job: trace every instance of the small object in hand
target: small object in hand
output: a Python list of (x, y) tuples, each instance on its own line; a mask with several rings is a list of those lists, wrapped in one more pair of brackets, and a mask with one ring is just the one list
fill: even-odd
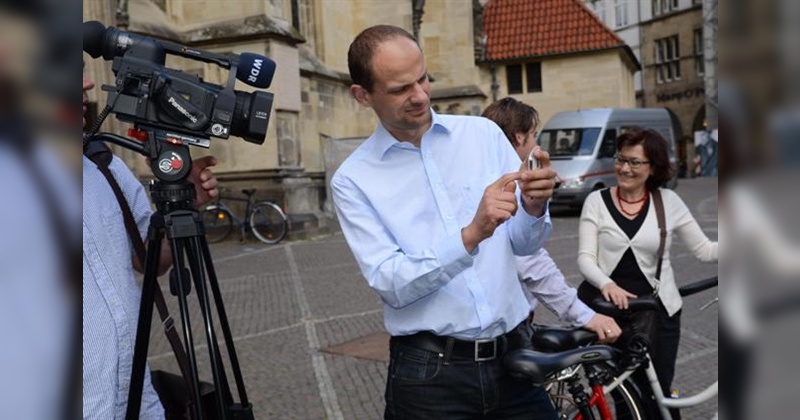
[(606, 335), (610, 335), (612, 332), (612, 330), (608, 329), (605, 330)]
[(528, 169), (532, 170), (533, 169), (541, 168), (541, 163), (534, 155), (534, 153), (538, 148), (539, 150), (538, 146), (532, 149), (527, 158), (527, 163)]

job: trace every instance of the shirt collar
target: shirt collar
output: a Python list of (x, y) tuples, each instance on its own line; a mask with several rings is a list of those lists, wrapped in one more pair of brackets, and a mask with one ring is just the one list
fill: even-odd
[[(382, 158), (389, 149), (394, 146), (398, 146), (401, 144), (383, 125), (379, 120), (379, 122), (375, 132), (372, 137), (375, 139), (375, 145), (373, 150), (378, 158)], [(432, 125), (428, 132), (441, 129), (445, 132), (450, 133), (452, 130), (451, 122), (441, 116), (431, 109), (432, 119)]]

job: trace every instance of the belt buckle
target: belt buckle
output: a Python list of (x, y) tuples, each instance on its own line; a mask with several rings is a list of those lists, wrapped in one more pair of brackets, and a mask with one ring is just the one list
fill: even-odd
[[(474, 360), (475, 362), (490, 361), (495, 359), (497, 355), (497, 339), (495, 338), (490, 339), (476, 340), (474, 346), (475, 344)], [(481, 345), (491, 343), (492, 345), (492, 354), (489, 356), (481, 357), (480, 353)]]

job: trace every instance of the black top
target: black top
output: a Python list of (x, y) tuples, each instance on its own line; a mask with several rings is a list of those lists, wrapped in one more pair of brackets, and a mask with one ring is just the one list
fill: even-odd
[[(618, 285), (622, 288), (638, 296), (642, 296), (652, 294), (653, 290), (637, 263), (635, 257), (631, 248), (629, 247), (609, 277)], [(622, 214), (616, 207), (611, 196), (611, 188), (601, 191), (601, 195), (608, 210), (617, 224), (629, 238), (633, 238), (641, 227), (643, 223), (649, 208), (650, 202), (649, 197), (644, 203), (640, 212), (634, 219), (629, 219)]]

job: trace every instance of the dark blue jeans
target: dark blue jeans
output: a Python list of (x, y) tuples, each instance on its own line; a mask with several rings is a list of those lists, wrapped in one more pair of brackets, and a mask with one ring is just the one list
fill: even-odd
[(480, 362), (452, 357), (446, 365), (443, 355), (436, 353), (392, 342), (390, 352), (391, 356), (385, 396), (386, 400), (385, 419), (445, 420), (456, 419), (539, 419), (556, 420), (557, 416), (552, 405), (543, 389), (514, 379), (507, 374), (500, 358), (485, 362)]

